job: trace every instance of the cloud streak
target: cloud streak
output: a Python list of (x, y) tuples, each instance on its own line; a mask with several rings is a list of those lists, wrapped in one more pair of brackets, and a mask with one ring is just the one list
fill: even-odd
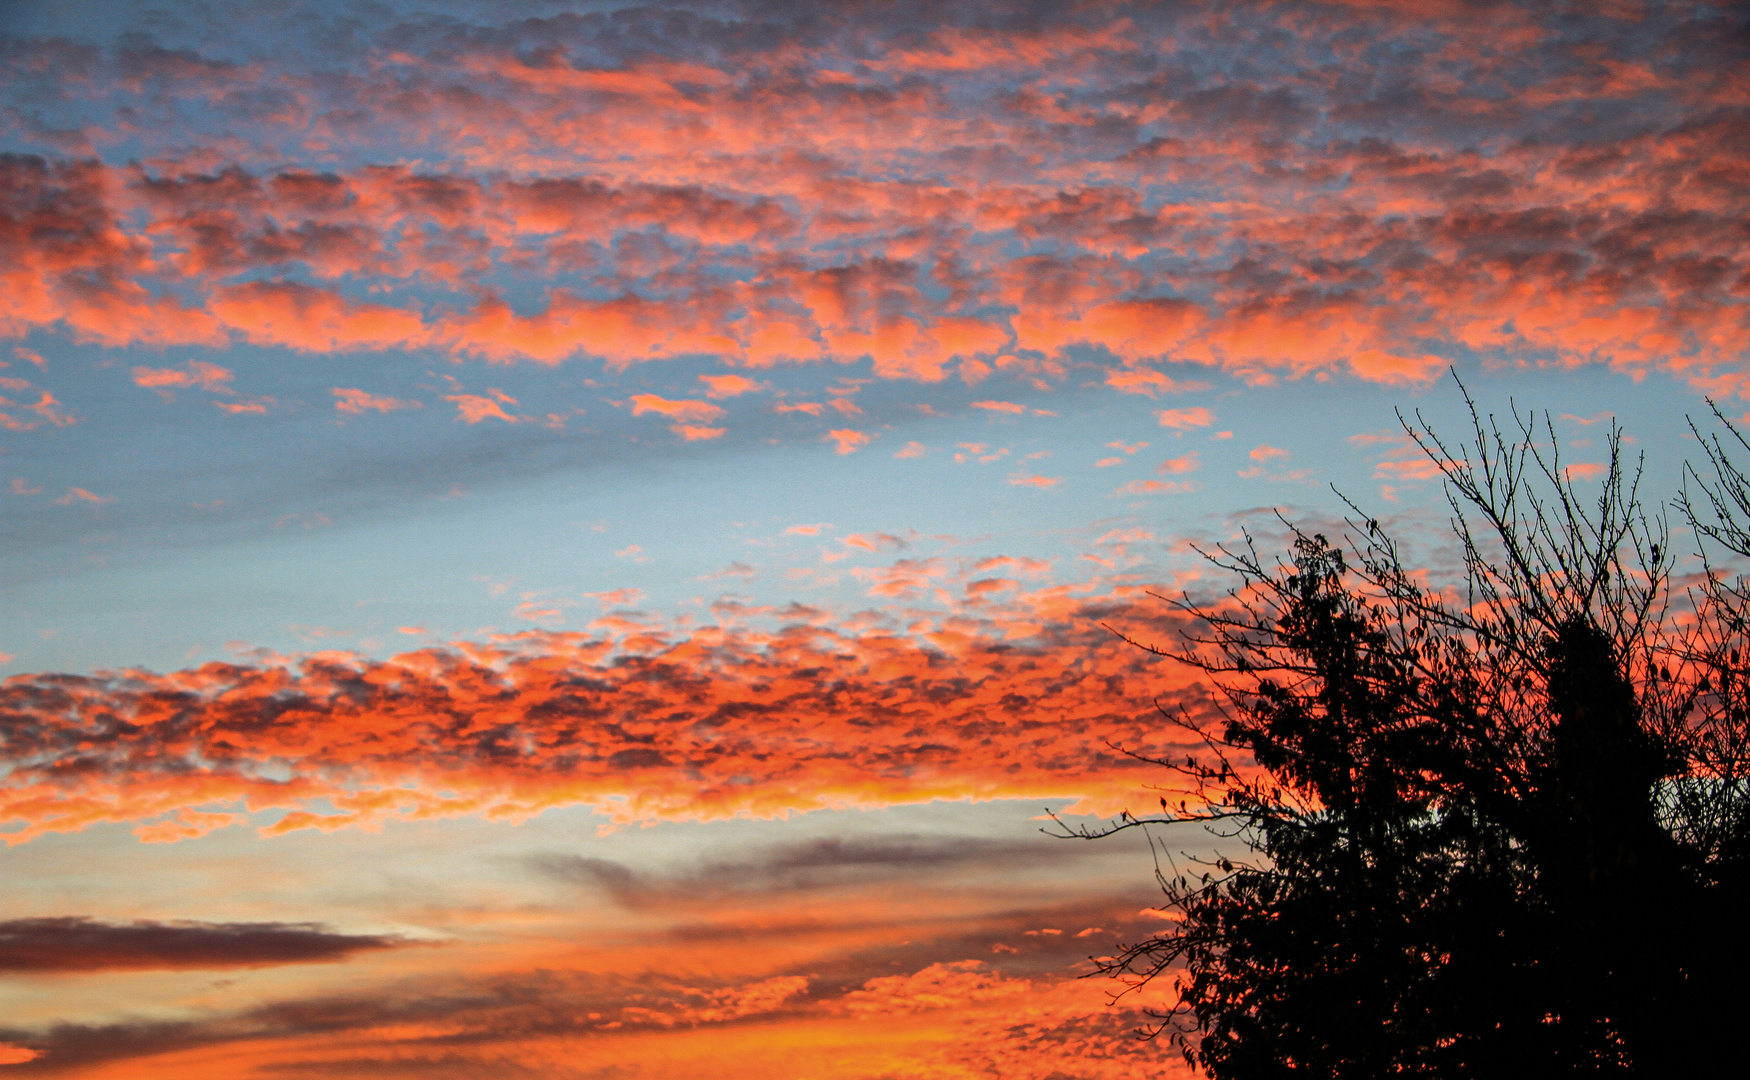
[(389, 937), (339, 934), (315, 924), (155, 922), (109, 923), (82, 917), (48, 917), (0, 921), (0, 971), (27, 973), (244, 968), (339, 961), (360, 952), (402, 947), (406, 940)]

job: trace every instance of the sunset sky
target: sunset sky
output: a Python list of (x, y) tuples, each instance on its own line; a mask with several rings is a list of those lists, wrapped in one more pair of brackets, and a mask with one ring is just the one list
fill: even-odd
[[(1176, 753), (1155, 704), (1203, 706), (1193, 677), (1113, 637), (1169, 640), (1181, 624), (1159, 595), (1218, 595), (1227, 584), (1193, 550), (1251, 532), (1270, 553), (1291, 520), (1334, 523), (1347, 495), (1435, 565), (1452, 557), (1435, 469), (1401, 435), (1399, 409), (1458, 435), (1464, 383), (1485, 410), (1547, 409), (1570, 476), (1593, 480), (1612, 418), (1645, 454), (1653, 498), (1677, 491), (1691, 416), (1750, 409), (1750, 27), (1731, 5), (1354, 0), (1319, 3), (567, 3), (532, 0), (14, 1), (0, 5), (0, 1068), (0, 1076), (938, 1080), (1110, 1080), (1179, 1070), (1172, 1048), (1126, 1037), (1163, 994), (1111, 1003), (1087, 960), (1161, 929), (1149, 843), (1136, 831), (1094, 845), (1040, 835), (1046, 807), (1072, 821), (1157, 806), (1164, 777), (1113, 749)], [(1156, 829), (1163, 858), (1208, 853), (1207, 835)]]

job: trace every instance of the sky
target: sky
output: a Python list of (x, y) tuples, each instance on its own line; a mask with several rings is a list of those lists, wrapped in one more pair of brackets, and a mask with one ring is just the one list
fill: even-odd
[(0, 1075), (90, 1077), (820, 1078), (824, 1080), (1087, 1080), (1180, 1073), (1172, 1047), (1129, 1037), (1171, 988), (1118, 998), (1089, 961), (1164, 929), (1154, 869), (1212, 855), (1219, 841), (1183, 825), (1084, 843), (1041, 833), (1157, 806), (1165, 776), (1126, 752), (1173, 757), (1187, 742), (1159, 710), (1209, 713), (1194, 675), (1119, 638), (1168, 643), (1188, 624), (1171, 599), (1220, 596), (1231, 583), (1198, 553), (1252, 536), (1267, 558), (1284, 549), (1284, 519), (1337, 530), (1346, 511), (1379, 518), (1432, 568), (1454, 555), (1436, 466), (1405, 439), (1400, 415), (1461, 436), (1467, 390), (1485, 413), (1547, 412), (1549, 447), (1579, 485), (1597, 481), (1611, 424), (1621, 424), (1655, 500), (1679, 490), (1692, 418), (1750, 416), (1750, 20), (1731, 4), (1342, 0), (1325, 3), (565, 3), (528, 0), (188, 3), (0, 3), (0, 1001)]

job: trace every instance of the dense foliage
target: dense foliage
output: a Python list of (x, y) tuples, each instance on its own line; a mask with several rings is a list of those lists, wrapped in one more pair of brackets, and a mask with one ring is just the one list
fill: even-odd
[(1224, 704), (1218, 721), (1173, 715), (1206, 749), (1168, 765), (1184, 782), (1185, 810), (1117, 827), (1193, 819), (1246, 842), (1253, 858), (1160, 875), (1176, 929), (1104, 959), (1102, 969), (1135, 985), (1171, 977), (1179, 1002), (1160, 1025), (1210, 1077), (1709, 1073), (1735, 1056), (1737, 984), (1750, 956), (1742, 912), (1750, 850), (1745, 590), (1718, 568), (1717, 553), (1750, 554), (1744, 525), (1749, 490), (1727, 451), (1750, 450), (1736, 434), (1704, 440), (1711, 468), (1688, 475), (1700, 498), (1675, 501), (1683, 531), (1701, 543), (1683, 589), (1673, 586), (1669, 528), (1644, 510), (1613, 434), (1610, 469), (1593, 500), (1563, 471), (1552, 430), (1525, 421), (1505, 434), (1491, 420), (1475, 422), (1475, 443), (1448, 448), (1419, 424), (1405, 425), (1444, 474), (1465, 561), (1462, 583), (1441, 591), (1405, 564), (1377, 521), (1354, 519), (1344, 544), (1293, 529), (1289, 558), (1266, 567), (1250, 541), (1211, 554), (1239, 583), (1221, 603), (1178, 602), (1204, 629), (1161, 653), (1209, 672)]

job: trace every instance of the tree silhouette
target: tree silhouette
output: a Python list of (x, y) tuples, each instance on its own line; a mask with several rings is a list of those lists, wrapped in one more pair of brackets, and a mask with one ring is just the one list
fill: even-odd
[(1171, 977), (1178, 1001), (1147, 1034), (1173, 1037), (1193, 1064), (1215, 1078), (1539, 1075), (1555, 1073), (1711, 1073), (1738, 1056), (1735, 1023), (1749, 948), (1743, 923), (1750, 852), (1750, 642), (1750, 590), (1722, 570), (1720, 556), (1750, 556), (1750, 487), (1731, 459), (1750, 446), (1721, 416), (1727, 436), (1706, 438), (1706, 471), (1689, 469), (1677, 515), (1698, 542), (1699, 569), (1681, 590), (1672, 581), (1671, 529), (1639, 500), (1640, 463), (1627, 472), (1616, 428), (1596, 498), (1586, 498), (1562, 464), (1552, 423), (1515, 415), (1505, 431), (1467, 398), (1474, 437), (1454, 446), (1437, 439), (1419, 415), (1403, 427), (1443, 475), (1464, 562), (1461, 583), (1441, 591), (1403, 562), (1394, 540), (1357, 510), (1341, 543), (1292, 527), (1288, 558), (1266, 565), (1251, 539), (1206, 554), (1238, 582), (1219, 603), (1169, 600), (1199, 626), (1175, 646), (1137, 645), (1205, 672), (1218, 692), (1218, 719), (1162, 711), (1203, 748), (1179, 761), (1156, 761), (1176, 774), (1180, 808), (1076, 834), (1081, 837), (1188, 819), (1245, 842), (1253, 858), (1157, 872), (1176, 928), (1096, 962), (1132, 989)]

